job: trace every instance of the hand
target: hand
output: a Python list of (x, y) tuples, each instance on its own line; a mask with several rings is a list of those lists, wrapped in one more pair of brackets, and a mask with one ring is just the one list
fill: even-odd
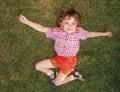
[(112, 36), (112, 32), (108, 31), (109, 32), (105, 32), (106, 36), (111, 37)]
[(25, 16), (21, 15), (18, 17), (18, 18), (20, 22), (23, 22), (21, 23), (27, 24), (28, 20)]

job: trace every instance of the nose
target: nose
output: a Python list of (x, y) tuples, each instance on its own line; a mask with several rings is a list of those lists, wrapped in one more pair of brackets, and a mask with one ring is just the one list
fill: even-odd
[(72, 27), (69, 23), (68, 28), (69, 31), (70, 29), (71, 31)]

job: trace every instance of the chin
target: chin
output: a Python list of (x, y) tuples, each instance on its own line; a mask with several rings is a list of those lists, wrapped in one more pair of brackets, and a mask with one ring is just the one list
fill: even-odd
[(68, 31), (68, 33), (73, 33), (75, 31)]
[(73, 33), (75, 31), (72, 30), (70, 31), (64, 31), (68, 33)]

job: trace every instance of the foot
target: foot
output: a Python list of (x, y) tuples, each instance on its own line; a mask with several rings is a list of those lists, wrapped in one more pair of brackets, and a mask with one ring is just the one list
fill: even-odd
[(81, 74), (80, 73), (79, 71), (75, 70), (72, 74), (75, 78), (76, 79), (83, 81), (85, 81), (85, 77)]
[(51, 80), (51, 86), (54, 88), (58, 87), (54, 84), (54, 80)]
[(54, 70), (52, 74), (51, 72), (50, 79), (53, 80), (57, 77), (56, 76), (57, 72), (55, 71)]

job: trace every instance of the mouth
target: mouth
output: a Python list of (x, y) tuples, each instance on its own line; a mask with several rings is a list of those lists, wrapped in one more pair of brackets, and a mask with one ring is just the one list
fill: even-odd
[(71, 29), (67, 29), (67, 31), (74, 31)]
[(72, 33), (74, 31), (70, 30), (65, 31), (68, 33)]

